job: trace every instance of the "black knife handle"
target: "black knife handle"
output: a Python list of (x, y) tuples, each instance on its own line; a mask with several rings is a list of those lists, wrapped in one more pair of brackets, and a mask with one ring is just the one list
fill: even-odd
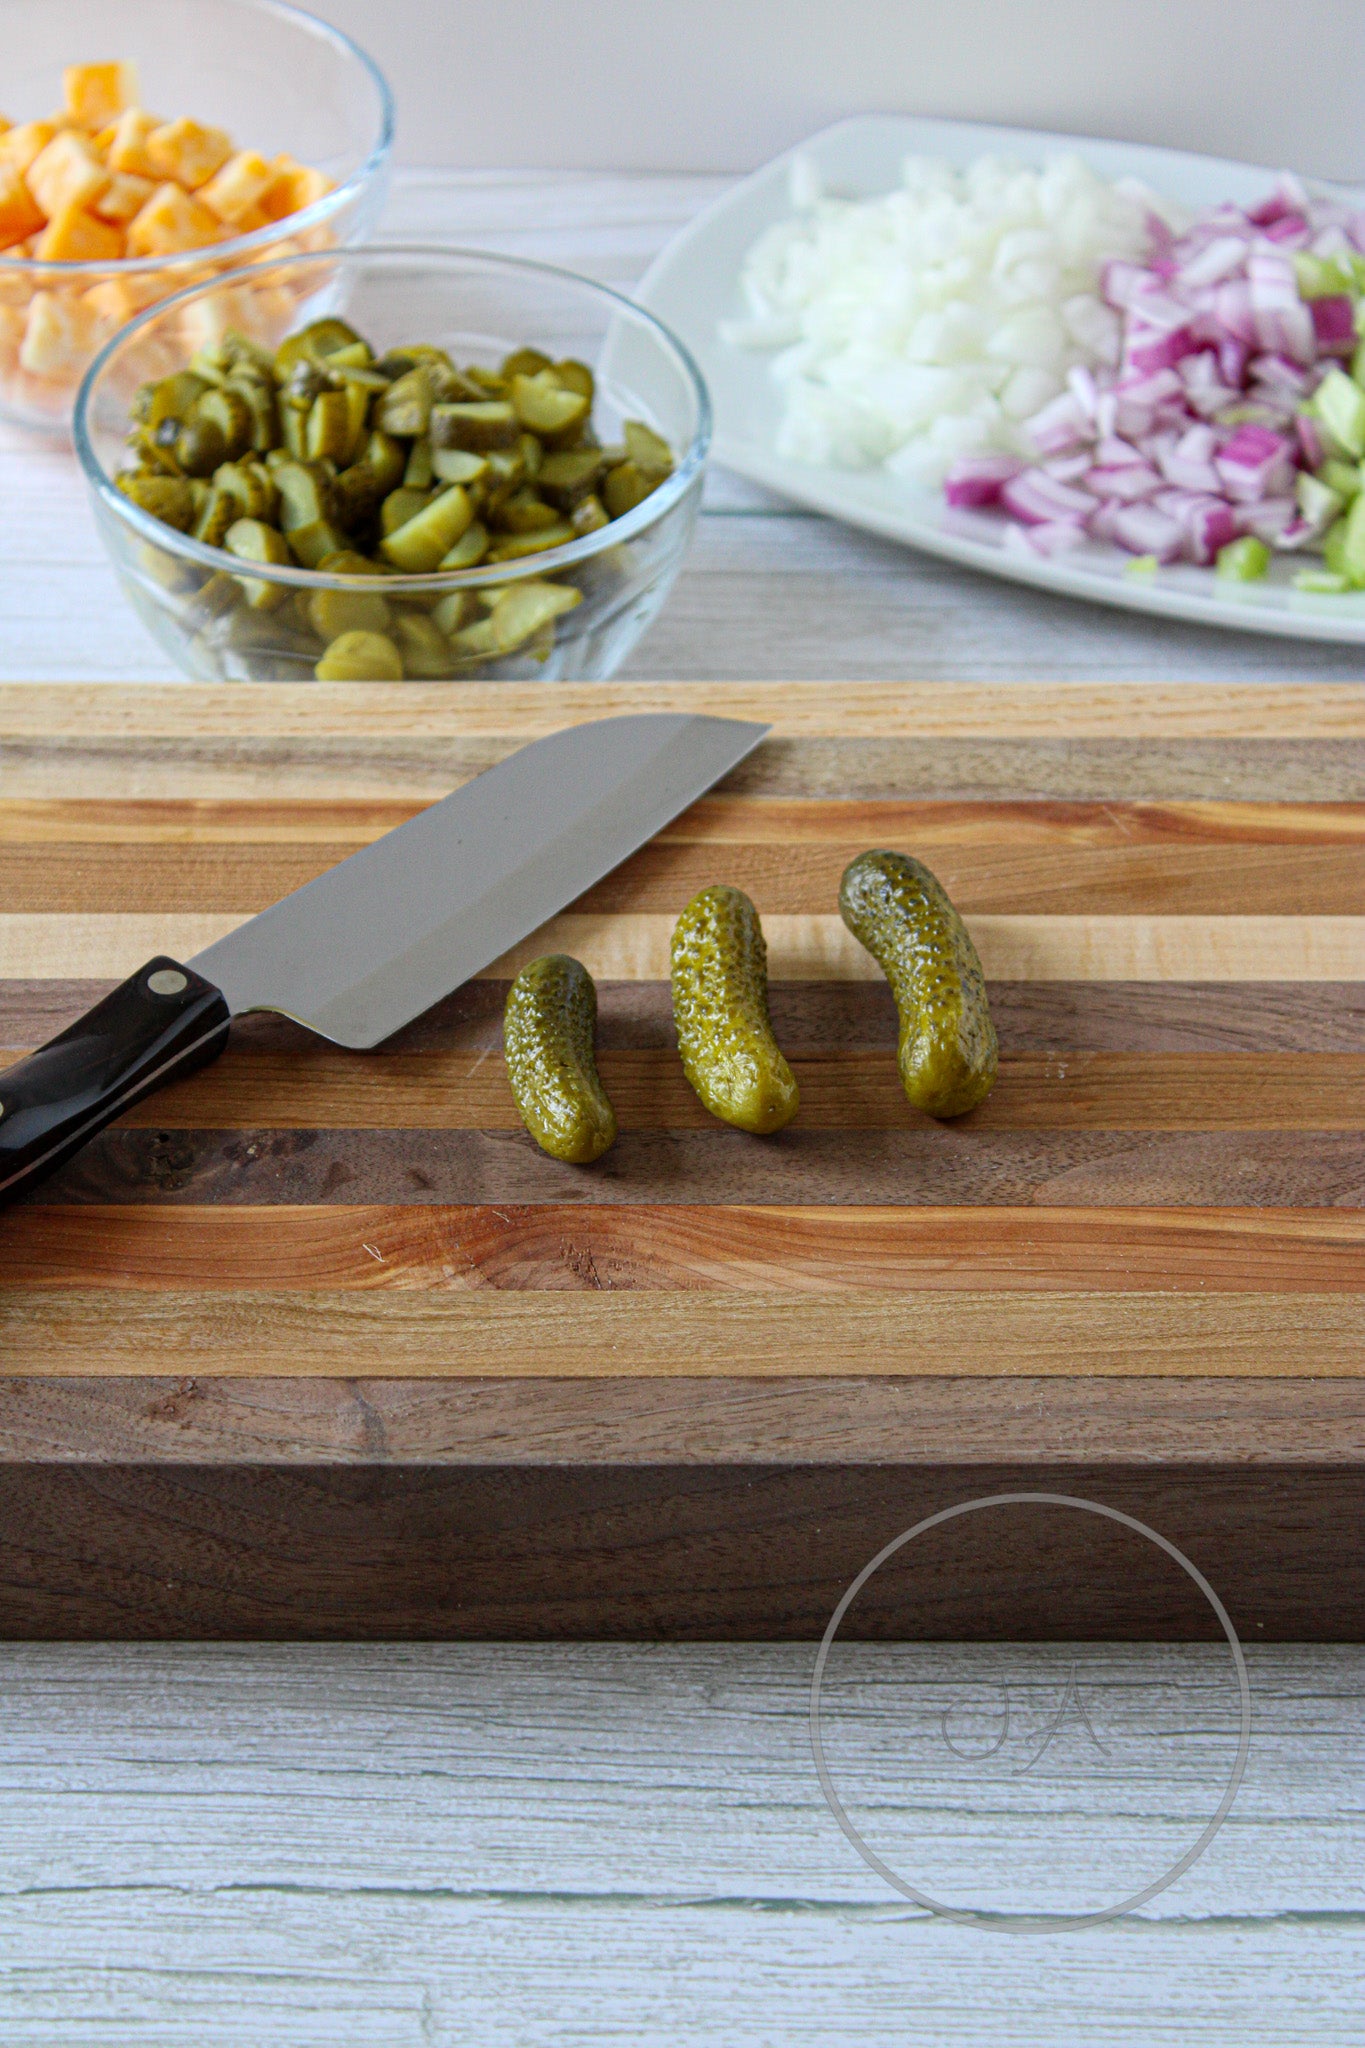
[(0, 1203), (10, 1201), (58, 1167), (91, 1138), (151, 1092), (213, 1060), (225, 1045), (231, 1016), (224, 996), (213, 984), (168, 956), (152, 959), (69, 1028), (21, 1062), (0, 1071)]

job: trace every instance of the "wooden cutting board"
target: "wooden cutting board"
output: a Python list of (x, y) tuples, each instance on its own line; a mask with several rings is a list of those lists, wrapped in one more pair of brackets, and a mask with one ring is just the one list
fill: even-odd
[[(773, 737), (721, 788), (516, 953), (375, 1055), (344, 1054), (273, 1018), (244, 1020), (220, 1064), (136, 1110), (28, 1201), (0, 1215), (1, 1631), (53, 1635), (819, 1634), (842, 1587), (880, 1545), (938, 1506), (1014, 1487), (1098, 1498), (1144, 1519), (1195, 1556), (1249, 1635), (1359, 1635), (1365, 1588), (1365, 688), (787, 685), (206, 687), (69, 685), (0, 688), (0, 1062), (42, 1041), (155, 950), (185, 956), (529, 739), (566, 723), (629, 709), (697, 709), (771, 720)], [(838, 876), (855, 852), (882, 844), (925, 858), (967, 916), (986, 967), (1003, 1051), (998, 1089), (973, 1117), (942, 1127), (910, 1111), (898, 1089), (889, 991), (837, 918)], [(769, 938), (774, 1023), (803, 1091), (797, 1122), (762, 1142), (711, 1121), (684, 1083), (672, 1041), (666, 964), (672, 919), (697, 888), (723, 880), (755, 897)], [(1043, 1633), (1083, 1633), (1198, 1632), (1168, 1583), (1147, 1571), (1094, 1576), (1094, 1519), (1054, 1510), (1043, 1570), (1007, 1515), (895, 1600), (864, 1602), (864, 1632)], [(550, 948), (576, 952), (599, 979), (601, 1069), (623, 1128), (595, 1170), (548, 1161), (519, 1128), (502, 1067), (500, 1007), (514, 965)]]

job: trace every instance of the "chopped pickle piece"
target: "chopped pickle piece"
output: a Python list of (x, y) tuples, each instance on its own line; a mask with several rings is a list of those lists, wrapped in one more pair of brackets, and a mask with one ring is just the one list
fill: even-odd
[(459, 571), (477, 566), (484, 558), (490, 545), (490, 537), (487, 529), (481, 521), (475, 520), (437, 565), (441, 571)]
[(185, 424), (187, 429), (199, 422), (211, 422), (222, 434), (228, 461), (248, 451), (252, 440), (252, 414), (244, 398), (227, 384), (221, 387), (209, 389), (197, 400)]
[(385, 498), (380, 509), (381, 534), (386, 538), (417, 515), (431, 500), (431, 494), (402, 487), (392, 492)]
[(436, 680), (450, 676), (454, 666), (454, 658), (449, 643), (433, 618), (418, 612), (403, 612), (394, 617), (392, 635), (399, 647), (405, 674), (408, 678)]
[(431, 616), (433, 622), (442, 635), (447, 637), (456, 634), (478, 614), (479, 608), (476, 593), (466, 590), (459, 590), (451, 592), (440, 600), (433, 610)]
[(319, 519), (288, 530), (285, 537), (296, 560), (303, 567), (316, 568), (327, 555), (342, 551), (346, 545), (346, 535), (328, 519)]
[(376, 403), (373, 423), (387, 433), (407, 438), (417, 438), (427, 433), (432, 414), (432, 391), (429, 378), (423, 368), (417, 368), (398, 378)]
[(192, 413), (179, 428), (174, 443), (174, 454), (177, 463), (184, 474), (205, 478), (230, 456), (227, 438), (215, 420), (198, 418)]
[[(274, 566), (290, 565), (292, 560), (287, 543), (277, 529), (256, 518), (240, 518), (228, 530), (223, 543), (227, 551), (244, 560)], [(242, 577), (238, 582), (249, 608), (258, 611), (273, 611), (286, 602), (291, 594), (289, 586), (264, 579)]]
[(576, 536), (581, 537), (600, 530), (611, 523), (609, 515), (597, 495), (589, 495), (577, 504), (570, 515), (570, 521)]
[(214, 488), (229, 495), (238, 507), (241, 518), (272, 521), (278, 508), (278, 492), (274, 479), (264, 465), (249, 459), (222, 464), (214, 474), (213, 481)]
[(549, 453), (544, 459), (536, 480), (538, 492), (551, 503), (566, 513), (594, 492), (603, 467), (600, 450), (580, 448), (573, 450)]
[(586, 398), (591, 406), (595, 396), (595, 380), (592, 370), (585, 364), (575, 359), (564, 359), (552, 365), (557, 381), (567, 389), (577, 392)]
[(479, 482), (489, 475), (489, 464), (486, 458), (468, 451), (457, 449), (429, 448), (429, 460), (434, 477), (446, 483), (458, 483), (468, 487)]
[(582, 593), (573, 587), (540, 581), (530, 581), (501, 590), (487, 618), (452, 636), (452, 646), (467, 655), (480, 653), (504, 656), (518, 650), (560, 616), (576, 607), (582, 600)]
[(380, 545), (383, 556), (396, 567), (408, 573), (425, 573), (435, 569), (473, 521), (473, 507), (465, 488), (456, 484), (446, 489), (412, 518), (386, 536)]
[(488, 559), (493, 562), (510, 561), (566, 545), (579, 537), (567, 521), (556, 519), (554, 525), (534, 532), (508, 535), (496, 541), (490, 549)]
[(210, 547), (221, 547), (231, 526), (240, 515), (240, 508), (231, 493), (213, 488), (195, 521), (191, 532), (195, 539)]
[(345, 466), (349, 461), (353, 450), (354, 428), (351, 404), (345, 391), (326, 390), (315, 398), (308, 414), (305, 445), (308, 459), (330, 458)]
[(183, 421), (197, 401), (209, 388), (207, 381), (189, 371), (182, 371), (163, 379), (153, 386), (141, 417), (144, 424), (153, 431), (167, 420)]
[(263, 453), (273, 448), (278, 440), (280, 432), (277, 403), (273, 385), (253, 377), (234, 375), (228, 379), (226, 388), (237, 394), (247, 409), (251, 421), (250, 446), (255, 453)]
[(627, 458), (645, 475), (661, 479), (671, 473), (673, 466), (672, 452), (666, 441), (641, 422), (627, 419), (622, 429)]
[(534, 376), (553, 367), (552, 359), (541, 351), (531, 347), (524, 347), (511, 352), (503, 361), (500, 367), (500, 375), (503, 380), (509, 382), (518, 375)]
[(516, 534), (526, 534), (544, 531), (560, 523), (559, 516), (555, 509), (527, 488), (522, 488), (510, 494), (498, 508), (495, 523), (501, 531)]
[(320, 681), (401, 681), (404, 674), (402, 658), (393, 640), (383, 633), (358, 630), (343, 633), (331, 643), (315, 667), (314, 674)]
[(612, 519), (620, 518), (640, 504), (657, 489), (662, 478), (644, 472), (632, 460), (626, 460), (610, 470), (605, 480), (601, 494), (606, 510)]
[(570, 390), (559, 383), (552, 368), (532, 377), (517, 375), (511, 381), (511, 398), (518, 418), (530, 431), (554, 440), (563, 440), (575, 434), (588, 417), (591, 400), (581, 392)]
[(424, 491), (430, 489), (434, 481), (433, 452), (430, 441), (423, 437), (413, 442), (408, 458), (403, 479), (405, 487)]
[(118, 488), (134, 504), (179, 531), (188, 531), (195, 516), (194, 496), (191, 487), (185, 479), (138, 471), (122, 473), (116, 480)]
[(308, 595), (308, 620), (320, 638), (331, 643), (347, 632), (384, 633), (392, 622), (392, 611), (387, 601), (380, 591), (317, 590)]
[(520, 432), (517, 414), (512, 405), (501, 399), (473, 402), (447, 403), (434, 407), (430, 416), (430, 436), (434, 448), (456, 448), (477, 453), (515, 448)]
[(345, 322), (334, 318), (325, 318), (310, 324), (297, 334), (286, 339), (275, 353), (274, 366), (276, 377), (283, 383), (297, 363), (304, 359), (318, 361), (338, 351), (350, 348), (362, 339)]
[(279, 524), (287, 536), (294, 529), (329, 519), (333, 511), (331, 483), (319, 468), (299, 460), (278, 465), (273, 475), (279, 495)]

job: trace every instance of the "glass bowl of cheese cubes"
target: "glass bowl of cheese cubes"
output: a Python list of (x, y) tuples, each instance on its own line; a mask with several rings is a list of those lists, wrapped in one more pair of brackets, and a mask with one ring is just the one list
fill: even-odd
[(0, 310), (0, 418), (41, 430), (66, 431), (82, 376), (99, 350), (131, 319), (174, 293), (262, 259), (347, 245), (367, 238), (384, 203), (392, 144), (393, 108), (389, 89), (374, 62), (346, 36), (280, 0), (0, 0)]

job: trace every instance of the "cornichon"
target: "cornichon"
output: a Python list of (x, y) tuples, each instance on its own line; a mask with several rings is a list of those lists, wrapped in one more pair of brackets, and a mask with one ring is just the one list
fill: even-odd
[(272, 567), (324, 573), (345, 556), (345, 574), (452, 577), (492, 564), (517, 565), (601, 531), (656, 490), (674, 468), (669, 445), (643, 421), (622, 421), (610, 448), (593, 432), (594, 376), (588, 365), (529, 345), (509, 352), (498, 365), (456, 365), (445, 349), (408, 343), (379, 354), (343, 318), (313, 321), (272, 350), (232, 330), (199, 348), (185, 367), (138, 389), (131, 404), (127, 459), (117, 485), (140, 508), (226, 557), (218, 571), (154, 572), (167, 589), (183, 589), (198, 632), (219, 621), (218, 645), (240, 651), (271, 647), (326, 674), (400, 674), (432, 679), (522, 651), (539, 660), (553, 643), (555, 620), (581, 601), (577, 588), (510, 568), (508, 588), (476, 591), (470, 607), (452, 606), (449, 630), (426, 622), (443, 591), (400, 586), (391, 593), (309, 590), (270, 580)]
[(550, 955), (532, 961), (514, 978), (504, 1012), (504, 1042), (509, 1083), (522, 1121), (539, 1146), (556, 1159), (579, 1165), (594, 1162), (612, 1145), (617, 1133), (616, 1116), (598, 1075), (595, 1058), (596, 992), (592, 977), (580, 962), (567, 955)]
[(904, 1092), (913, 1106), (939, 1119), (960, 1116), (980, 1105), (996, 1082), (998, 1047), (980, 961), (963, 921), (934, 875), (920, 861), (896, 852), (873, 850), (859, 856), (844, 870), (839, 904), (845, 925), (878, 962), (889, 981), (900, 1017), (898, 1062)]
[(672, 1003), (680, 1053), (686, 1076), (706, 1108), (723, 1121), (755, 1134), (770, 1134), (784, 1127), (798, 1111), (798, 1085), (774, 1037), (768, 1007), (766, 948), (756, 907), (741, 890), (719, 885), (705, 888), (686, 906), (675, 927), (671, 948)]

